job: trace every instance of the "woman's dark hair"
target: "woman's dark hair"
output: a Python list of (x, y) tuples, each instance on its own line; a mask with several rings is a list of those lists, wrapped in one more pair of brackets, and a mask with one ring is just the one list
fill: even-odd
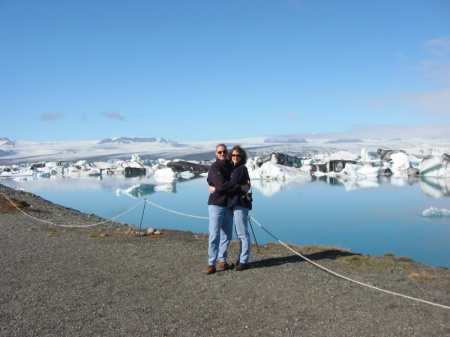
[(241, 162), (242, 164), (246, 164), (247, 160), (248, 157), (246, 152), (241, 146), (237, 145), (235, 145), (230, 151), (229, 149), (228, 157), (231, 161), (232, 157), (232, 155), (234, 151), (237, 151), (241, 156)]

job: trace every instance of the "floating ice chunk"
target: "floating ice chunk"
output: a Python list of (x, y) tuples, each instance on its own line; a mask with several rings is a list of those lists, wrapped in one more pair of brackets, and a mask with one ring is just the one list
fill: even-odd
[(154, 175), (155, 180), (159, 183), (170, 183), (176, 180), (176, 173), (170, 168), (162, 168), (164, 169), (160, 169), (155, 172)]
[(450, 210), (444, 209), (439, 209), (434, 207), (430, 207), (430, 208), (422, 212), (422, 216), (425, 217), (450, 217)]
[(157, 158), (157, 163), (160, 164), (165, 165), (165, 166), (171, 161), (166, 159), (160, 158), (158, 160)]
[(194, 177), (196, 175), (190, 171), (185, 171), (180, 173), (180, 177), (184, 179), (190, 179)]
[(297, 168), (284, 166), (269, 161), (264, 163), (260, 168), (253, 170), (249, 171), (250, 179), (258, 179), (281, 180), (301, 180), (310, 179), (310, 175), (303, 172)]
[(393, 176), (407, 176), (407, 171), (410, 166), (409, 158), (407, 154), (402, 152), (397, 152), (399, 153), (395, 153), (391, 154), (390, 170), (391, 170)]
[(94, 168), (87, 166), (75, 165), (77, 166), (71, 166), (67, 168), (66, 174), (69, 176), (101, 176), (101, 170), (96, 168)]
[(358, 177), (375, 178), (379, 176), (381, 168), (377, 166), (366, 165), (362, 165), (347, 163), (344, 169), (340, 172), (343, 176), (344, 174), (349, 176)]
[(117, 189), (116, 191), (116, 195), (118, 196), (127, 195), (133, 198), (153, 193), (155, 188), (155, 185), (151, 184), (136, 184), (138, 185), (134, 185), (127, 189)]

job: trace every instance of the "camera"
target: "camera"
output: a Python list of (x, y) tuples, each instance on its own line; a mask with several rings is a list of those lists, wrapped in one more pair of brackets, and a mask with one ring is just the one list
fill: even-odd
[(251, 191), (250, 193), (246, 193), (246, 194), (241, 197), (244, 198), (251, 202), (253, 201), (252, 195)]

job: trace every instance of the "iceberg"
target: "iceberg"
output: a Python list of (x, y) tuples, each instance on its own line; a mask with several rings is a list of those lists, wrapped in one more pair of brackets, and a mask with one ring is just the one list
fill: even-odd
[(430, 207), (429, 209), (423, 211), (422, 214), (423, 217), (450, 217), (450, 210), (444, 209), (439, 209), (434, 207)]

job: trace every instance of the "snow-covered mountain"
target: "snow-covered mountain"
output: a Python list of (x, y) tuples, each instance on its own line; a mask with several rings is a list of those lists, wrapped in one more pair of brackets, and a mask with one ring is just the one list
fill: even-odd
[(107, 138), (100, 141), (99, 142), (98, 144), (124, 144), (143, 143), (177, 143), (175, 142), (170, 140), (166, 140), (163, 138), (147, 137), (110, 137), (112, 138)]

